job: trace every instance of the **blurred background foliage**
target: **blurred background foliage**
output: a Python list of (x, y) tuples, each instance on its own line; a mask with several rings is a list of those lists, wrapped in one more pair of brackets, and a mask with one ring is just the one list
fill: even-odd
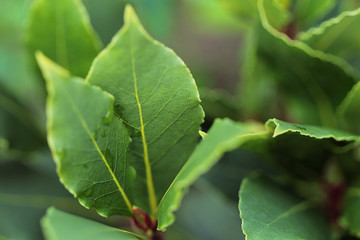
[[(82, 0), (88, 12), (93, 26), (105, 47), (109, 43), (112, 37), (122, 26), (123, 10), (126, 3), (131, 3), (135, 8), (142, 22), (153, 37), (173, 49), (185, 62), (193, 74), (198, 86), (206, 116), (206, 121), (203, 127), (205, 132), (217, 117), (226, 117), (240, 121), (250, 120), (265, 121), (270, 117), (310, 124), (325, 124), (312, 107), (313, 103), (304, 99), (303, 95), (291, 98), (285, 93), (292, 88), (285, 86), (285, 91), (277, 86), (274, 79), (287, 78), (292, 72), (279, 70), (275, 76), (273, 69), (280, 68), (274, 57), (288, 59), (293, 56), (281, 55), (276, 48), (272, 53), (271, 39), (260, 25), (256, 1), (250, 0), (93, 0)], [(48, 206), (55, 206), (62, 210), (97, 220), (113, 226), (130, 227), (124, 218), (113, 217), (106, 220), (92, 211), (84, 209), (61, 185), (55, 173), (55, 167), (46, 143), (45, 102), (46, 93), (43, 80), (33, 56), (26, 43), (26, 32), (32, 0), (0, 0), (0, 239), (42, 239), (39, 221)], [(261, 156), (248, 152), (239, 150), (225, 155), (218, 165), (195, 184), (183, 202), (181, 208), (178, 212), (176, 224), (170, 228), (166, 234), (168, 239), (191, 239), (222, 240), (243, 238), (237, 206), (239, 185), (242, 179), (255, 169), (272, 174), (273, 170), (269, 167), (264, 167)], [(286, 33), (289, 38), (301, 38), (301, 33), (346, 10), (353, 10), (360, 6), (360, 0), (270, 0), (265, 2), (269, 24), (278, 31)], [(353, 67), (360, 69), (360, 55), (340, 55)], [(304, 67), (304, 62), (299, 62), (297, 68)], [(285, 98), (287, 106), (283, 104)]]

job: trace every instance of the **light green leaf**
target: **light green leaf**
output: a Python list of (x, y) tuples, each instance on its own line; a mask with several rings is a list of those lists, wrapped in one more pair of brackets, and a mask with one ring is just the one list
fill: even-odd
[[(240, 1), (236, 0), (217, 0), (223, 7), (237, 16), (244, 21), (251, 21), (257, 18), (258, 6), (257, 7), (258, 0), (244, 0)], [(269, 20), (272, 25), (276, 28), (280, 29), (285, 25), (291, 20), (289, 10), (291, 1), (287, 0), (269, 0), (265, 2), (267, 10), (269, 14)]]
[(69, 214), (58, 210), (54, 208), (49, 208), (45, 216), (41, 222), (42, 227), (46, 240), (100, 240), (98, 239), (107, 240), (132, 240), (145, 239), (137, 235), (126, 231), (110, 227), (90, 220)]
[[(259, 62), (272, 71), (274, 76), (270, 76), (269, 80), (275, 88), (279, 99), (281, 99), (279, 103), (275, 102), (267, 105), (280, 104), (278, 113), (274, 116), (284, 118), (279, 115), (285, 113), (285, 118), (290, 118), (297, 122), (316, 124), (320, 122), (324, 125), (330, 127), (336, 127), (335, 116), (335, 108), (337, 107), (356, 81), (355, 75), (353, 69), (345, 62), (341, 59), (312, 49), (304, 43), (298, 41), (294, 41), (277, 31), (269, 24), (262, 0), (259, 0), (259, 10), (261, 21), (257, 35), (257, 47), (256, 51), (257, 59), (255, 63)], [(294, 116), (298, 109), (294, 109), (288, 102), (296, 101), (305, 106), (312, 113), (318, 113), (318, 122), (309, 122), (313, 117), (307, 118), (308, 115), (301, 115), (304, 119), (293, 119)], [(256, 86), (256, 78), (249, 80), (243, 88), (248, 93), (258, 96)], [(261, 97), (257, 100), (259, 104), (264, 102)], [(251, 90), (247, 89), (247, 85), (253, 86)], [(242, 97), (246, 102), (246, 95)]]
[(340, 218), (340, 223), (342, 227), (349, 230), (351, 234), (355, 236), (360, 237), (360, 213), (359, 215), (360, 207), (360, 178), (357, 178), (349, 187), (346, 191), (346, 193), (344, 203), (344, 208), (342, 216)]
[(81, 204), (88, 208), (94, 207), (100, 215), (107, 216), (116, 214), (120, 215), (131, 216), (132, 211), (131, 196), (134, 174), (129, 165), (127, 159), (126, 152), (130, 139), (122, 121), (113, 115), (113, 107), (114, 97), (95, 86), (90, 85), (79, 78), (69, 76), (69, 72), (52, 62), (42, 54), (36, 54), (39, 64), (47, 83), (48, 95), (47, 103), (48, 133), (48, 142), (57, 166), (57, 170), (61, 181), (74, 196), (78, 198)]
[(338, 16), (327, 21), (325, 21), (319, 26), (311, 29), (301, 35), (299, 39), (314, 49), (338, 56), (350, 58), (356, 56), (360, 49), (360, 30), (358, 27), (360, 24), (360, 9), (356, 9), (356, 10), (344, 12)]
[(173, 212), (179, 208), (181, 200), (190, 185), (194, 183), (197, 178), (208, 171), (221, 157), (225, 152), (233, 150), (253, 140), (265, 139), (269, 136), (262, 126), (257, 125), (236, 123), (230, 120), (226, 119), (223, 120), (217, 119), (214, 123), (207, 135), (197, 147), (172, 184), (160, 202), (158, 216), (158, 229), (163, 231), (174, 222), (174, 217)]
[(330, 129), (322, 127), (316, 126), (289, 123), (276, 119), (271, 119), (266, 122), (266, 127), (273, 132), (273, 138), (287, 133), (295, 133), (317, 139), (327, 139), (331, 138), (337, 141), (344, 141), (349, 142), (360, 141), (360, 136), (356, 136), (349, 133), (345, 132), (335, 129)]
[(344, 125), (344, 128), (347, 129), (352, 132), (358, 134), (360, 134), (360, 126), (358, 120), (360, 116), (360, 108), (359, 110), (360, 102), (360, 83), (357, 83), (353, 88), (348, 94), (341, 104), (338, 109), (338, 114), (340, 119)]
[(86, 11), (80, 0), (38, 0), (34, 2), (29, 22), (27, 41), (30, 48), (34, 51), (40, 50), (51, 59), (70, 71), (74, 75), (85, 77), (93, 60), (101, 49), (101, 44), (98, 38), (92, 28)]
[(299, 28), (303, 29), (313, 24), (322, 17), (330, 11), (334, 6), (336, 2), (335, 0), (315, 0), (317, 1), (309, 0), (299, 0), (301, 1), (296, 1), (294, 8), (293, 6), (293, 11), (296, 19), (296, 23)]
[(242, 226), (244, 234), (246, 235), (248, 240), (270, 240), (275, 239), (280, 240), (299, 239), (310, 240), (314, 239), (319, 240), (326, 240), (330, 239), (331, 228), (326, 224), (326, 220), (312, 208), (314, 207), (311, 201), (303, 201), (275, 184), (271, 180), (259, 177), (246, 178), (242, 183), (239, 194), (240, 199), (239, 204), (240, 216), (243, 222)]
[(199, 136), (198, 131), (204, 116), (202, 109), (199, 104), (200, 100), (196, 85), (189, 71), (181, 59), (172, 51), (153, 39), (145, 32), (132, 8), (128, 5), (125, 11), (124, 26), (105, 50), (95, 60), (86, 81), (99, 86), (106, 91), (115, 96), (114, 107), (115, 115), (123, 120), (133, 141), (128, 152), (128, 157), (131, 165), (135, 167), (137, 174), (135, 181), (135, 204), (155, 217), (157, 209), (157, 204), (195, 147)]

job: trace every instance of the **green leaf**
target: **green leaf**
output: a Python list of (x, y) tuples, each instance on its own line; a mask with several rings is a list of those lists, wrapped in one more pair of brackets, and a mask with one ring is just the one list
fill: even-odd
[(96, 240), (100, 239), (107, 240), (138, 240), (137, 235), (126, 231), (110, 227), (93, 221), (69, 214), (58, 210), (54, 208), (49, 208), (45, 216), (41, 222), (42, 227), (46, 240), (61, 240), (65, 239), (72, 240)]
[[(312, 49), (302, 42), (291, 40), (285, 35), (277, 31), (269, 24), (266, 13), (264, 8), (263, 1), (259, 1), (259, 11), (261, 20), (261, 24), (258, 29), (257, 38), (257, 50), (256, 48), (257, 60), (255, 63), (259, 62), (264, 65), (273, 72), (273, 76), (269, 80), (276, 90), (279, 101), (267, 105), (279, 104), (279, 110), (275, 116), (283, 119), (288, 118), (292, 119), (298, 110), (288, 103), (295, 101), (312, 113), (318, 113), (318, 122), (309, 121), (314, 117), (307, 118), (308, 114), (302, 115), (304, 119), (293, 119), (297, 122), (301, 122), (311, 124), (317, 124), (320, 122), (324, 125), (330, 127), (336, 127), (335, 116), (335, 110), (347, 93), (352, 87), (356, 80), (353, 69), (345, 62), (341, 59)], [(243, 88), (246, 92), (258, 96), (256, 86), (256, 78), (249, 80)], [(261, 97), (258, 100), (259, 103), (264, 102)], [(247, 85), (252, 86), (252, 88), (248, 90)], [(242, 97), (246, 102), (246, 96)]]
[(356, 56), (360, 49), (360, 30), (358, 27), (360, 23), (360, 9), (356, 9), (356, 10), (344, 12), (338, 16), (327, 21), (325, 21), (319, 26), (311, 29), (301, 35), (299, 39), (314, 49), (322, 51), (331, 54), (342, 57), (350, 58)]
[(17, 100), (15, 96), (11, 95), (0, 86), (0, 136), (3, 140), (0, 149), (0, 160), (9, 159), (24, 159), (31, 153), (39, 149), (44, 148), (45, 142), (45, 137), (41, 130), (43, 129), (38, 125), (37, 116), (35, 116), (33, 112), (26, 108)]
[[(244, 0), (240, 1), (236, 0), (216, 0), (226, 9), (236, 15), (241, 19), (248, 22), (252, 21), (257, 18), (258, 6), (257, 7), (258, 0)], [(289, 10), (290, 5), (291, 1), (287, 0), (269, 0), (264, 3), (269, 14), (269, 20), (272, 25), (276, 28), (280, 29), (285, 25), (291, 20)]]
[(336, 1), (334, 0), (319, 0), (315, 1), (311, 0), (302, 0), (300, 1), (296, 1), (294, 8), (293, 6), (293, 11), (296, 19), (296, 23), (299, 28), (303, 29), (313, 24), (318, 20), (321, 18), (331, 10), (335, 5)]
[(189, 192), (185, 198), (180, 209), (176, 214), (176, 220), (175, 225), (166, 230), (166, 234), (177, 226), (187, 231), (197, 239), (206, 239), (210, 240), (223, 239), (244, 239), (241, 228), (241, 221), (238, 215), (237, 205), (235, 201), (231, 201), (223, 195), (223, 192), (216, 189), (210, 184), (206, 182), (206, 180), (200, 178), (189, 190)]
[(352, 132), (358, 134), (360, 134), (360, 126), (358, 120), (360, 116), (360, 111), (359, 107), (360, 103), (360, 83), (357, 83), (353, 88), (348, 94), (341, 104), (338, 109), (338, 115), (340, 119), (344, 125), (344, 128), (347, 129)]
[(39, 53), (37, 57), (39, 64), (47, 83), (48, 95), (47, 103), (48, 133), (48, 142), (57, 166), (57, 170), (61, 181), (72, 194), (79, 199), (80, 203), (88, 208), (94, 207), (100, 215), (107, 216), (116, 214), (120, 215), (131, 216), (132, 210), (131, 198), (134, 174), (127, 160), (126, 152), (130, 139), (122, 121), (113, 115), (113, 107), (114, 97), (95, 86), (90, 85), (79, 78), (69, 76), (69, 72), (55, 64), (43, 55)]
[(203, 120), (204, 114), (199, 104), (200, 100), (196, 85), (189, 71), (181, 59), (172, 51), (153, 39), (145, 32), (132, 8), (128, 5), (125, 11), (124, 26), (105, 50), (95, 60), (86, 81), (99, 86), (106, 91), (110, 93), (115, 97), (114, 106), (115, 115), (123, 120), (127, 127), (130, 135), (133, 140), (128, 151), (128, 156), (130, 164), (135, 167), (137, 174), (135, 181), (135, 204), (152, 215), (156, 215), (157, 204), (195, 147), (199, 136), (199, 126)]
[(29, 6), (31, 1), (23, 0), (19, 0), (15, 1), (11, 0), (4, 0), (1, 2), (0, 17), (0, 88), (4, 90), (14, 97), (14, 100), (19, 102), (31, 111), (39, 115), (38, 118), (44, 120), (40, 118), (44, 115), (42, 104), (43, 105), (45, 94), (42, 84), (37, 74), (32, 61), (33, 57), (28, 52), (23, 41), (24, 35), (24, 19), (27, 18)]
[(92, 28), (85, 9), (80, 0), (38, 0), (34, 2), (29, 22), (27, 41), (29, 46), (33, 51), (40, 50), (51, 59), (70, 71), (74, 75), (85, 77), (93, 60), (101, 49), (101, 44), (98, 38)]
[(288, 123), (277, 119), (271, 119), (266, 122), (266, 127), (273, 132), (273, 138), (287, 133), (295, 133), (317, 139), (327, 139), (331, 138), (339, 142), (343, 141), (352, 143), (350, 142), (360, 141), (360, 136), (356, 136), (354, 135), (340, 130), (308, 125)]
[(239, 204), (240, 216), (243, 222), (242, 227), (245, 234), (248, 240), (268, 240), (276, 239), (280, 240), (297, 239), (304, 239), (308, 240), (313, 239), (322, 240), (326, 240), (330, 239), (330, 226), (327, 225), (325, 219), (312, 208), (314, 207), (311, 201), (305, 201), (298, 198), (269, 180), (261, 177), (246, 178), (242, 183), (239, 194), (240, 199)]
[(346, 193), (344, 203), (344, 209), (341, 217), (340, 218), (340, 223), (342, 227), (349, 230), (351, 234), (355, 236), (360, 237), (360, 213), (359, 215), (360, 207), (360, 178), (357, 178), (349, 187), (346, 191)]
[(338, 130), (315, 126), (289, 123), (274, 119), (272, 119), (266, 122), (266, 127), (273, 137), (269, 144), (268, 156), (283, 172), (287, 176), (305, 180), (312, 179), (316, 179), (324, 175), (324, 166), (329, 164), (329, 160), (338, 158), (340, 153), (343, 153), (359, 145), (360, 141), (360, 137), (349, 133)]
[(158, 221), (158, 229), (163, 231), (174, 222), (174, 217), (173, 212), (179, 208), (182, 197), (186, 192), (190, 185), (194, 183), (197, 178), (208, 171), (221, 157), (225, 152), (233, 150), (245, 144), (250, 144), (249, 141), (260, 139), (265, 139), (269, 136), (262, 126), (257, 125), (236, 123), (230, 120), (226, 119), (223, 120), (217, 119), (204, 139), (196, 148), (190, 158), (179, 173), (159, 204)]
[[(55, 174), (54, 168), (46, 173), (42, 173), (29, 168), (18, 162), (13, 161), (2, 164), (0, 168), (0, 235), (10, 239), (33, 240), (38, 240), (42, 238), (39, 222), (48, 207), (54, 205), (62, 209), (67, 209), (73, 211), (80, 208), (88, 211), (79, 205), (67, 192), (59, 182)], [(19, 230), (19, 223), (21, 223), (21, 230)]]

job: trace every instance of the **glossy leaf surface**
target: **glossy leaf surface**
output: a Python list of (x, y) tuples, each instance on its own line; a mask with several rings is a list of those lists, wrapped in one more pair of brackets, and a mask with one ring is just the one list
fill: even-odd
[(327, 225), (324, 217), (317, 213), (310, 201), (303, 201), (275, 184), (268, 179), (260, 177), (252, 177), (244, 180), (242, 183), (239, 194), (240, 199), (239, 204), (240, 216), (243, 222), (242, 227), (245, 234), (248, 240), (268, 240), (277, 239), (281, 240), (296, 239), (302, 239), (309, 240), (313, 239), (322, 240), (326, 240), (330, 239), (330, 226)]
[(43, 55), (38, 53), (37, 58), (47, 83), (47, 87), (49, 94), (47, 102), (48, 132), (48, 142), (57, 165), (57, 169), (60, 179), (70, 192), (87, 208), (94, 207), (101, 215), (106, 216), (117, 214), (130, 216), (132, 212), (131, 197), (132, 183), (134, 176), (127, 161), (126, 152), (130, 139), (122, 121), (113, 116), (113, 97), (97, 87), (91, 86), (81, 79), (69, 76), (68, 72), (54, 63)]
[(100, 239), (107, 240), (139, 240), (136, 236), (131, 233), (118, 229), (114, 228), (83, 218), (66, 213), (61, 211), (54, 208), (49, 208), (46, 215), (41, 221), (42, 227), (46, 240), (62, 240), (66, 239), (71, 240), (96, 240)]
[(68, 70), (73, 74), (78, 76), (85, 77), (93, 60), (101, 49), (101, 44), (92, 28), (86, 11), (80, 0), (38, 0), (34, 2), (29, 24), (28, 35), (28, 44), (33, 51), (41, 50), (48, 57)]
[(174, 52), (153, 39), (145, 32), (132, 8), (127, 6), (125, 12), (124, 26), (109, 45), (95, 60), (86, 81), (92, 84), (97, 85), (115, 97), (114, 106), (115, 116), (123, 120), (133, 141), (128, 152), (129, 163), (136, 169), (135, 190), (135, 204), (155, 217), (158, 203), (177, 174), (193, 150), (197, 142), (199, 128), (204, 116), (202, 109), (199, 104), (200, 100), (195, 82), (186, 66), (180, 58), (176, 56)]

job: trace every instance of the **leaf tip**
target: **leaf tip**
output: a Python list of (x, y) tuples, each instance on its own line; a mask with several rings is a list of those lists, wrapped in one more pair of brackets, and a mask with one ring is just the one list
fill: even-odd
[(127, 24), (132, 23), (130, 22), (139, 23), (139, 20), (135, 11), (132, 5), (131, 4), (127, 4), (125, 7), (124, 14), (124, 23)]

